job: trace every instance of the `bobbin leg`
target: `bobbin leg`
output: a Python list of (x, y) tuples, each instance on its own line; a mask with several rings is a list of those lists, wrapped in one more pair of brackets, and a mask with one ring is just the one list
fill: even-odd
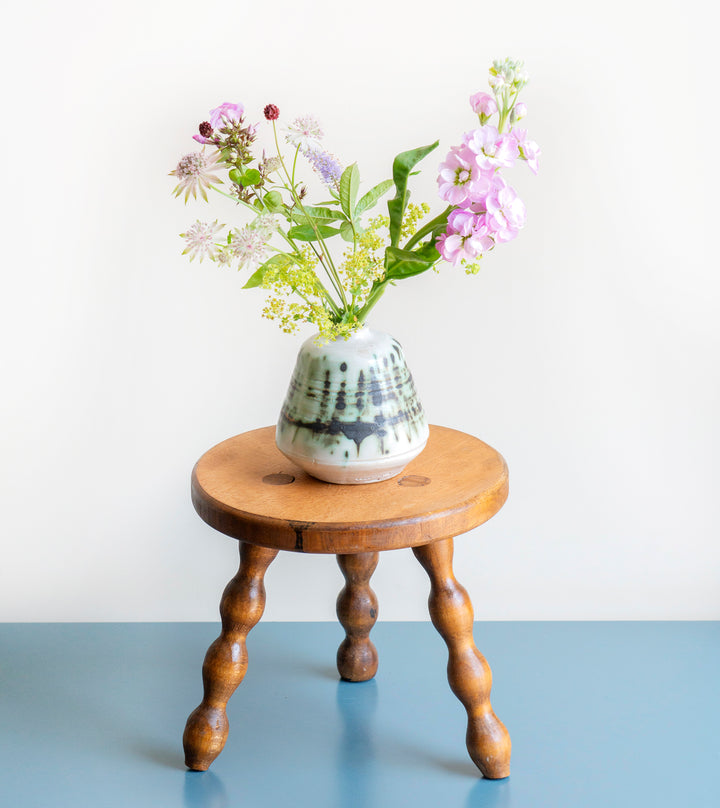
[(375, 674), (378, 666), (378, 655), (375, 647), (369, 638), (369, 634), (377, 619), (378, 609), (377, 597), (368, 583), (378, 563), (378, 552), (368, 552), (348, 555), (337, 555), (337, 562), (347, 582), (337, 598), (336, 608), (338, 618), (346, 632), (346, 637), (340, 645), (337, 655), (337, 667), (342, 679), (358, 682), (370, 680)]
[(202, 670), (204, 691), (203, 700), (188, 718), (183, 737), (186, 766), (192, 770), (205, 771), (222, 750), (227, 739), (229, 727), (226, 711), (228, 700), (244, 678), (247, 668), (246, 636), (262, 617), (265, 604), (264, 574), (279, 551), (260, 547), (240, 542), (240, 565), (237, 573), (224, 590), (220, 604), (222, 627), (221, 634), (211, 645), (206, 654)]
[(499, 779), (509, 776), (511, 745), (510, 737), (505, 727), (494, 714), (490, 700), (492, 677), (490, 667), (475, 645), (473, 638), (473, 608), (467, 592), (457, 581), (452, 570), (453, 538), (448, 538), (423, 546), (413, 548), (413, 552), (428, 574), (431, 582), (429, 609), (432, 622), (447, 644), (449, 653), (448, 678), (451, 689), (464, 706), (468, 714), (467, 747), (471, 758), (486, 778)]

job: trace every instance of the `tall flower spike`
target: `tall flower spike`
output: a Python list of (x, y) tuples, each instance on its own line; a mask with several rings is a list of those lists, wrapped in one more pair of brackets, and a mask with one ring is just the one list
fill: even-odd
[(329, 152), (318, 149), (304, 149), (303, 154), (310, 164), (315, 172), (320, 176), (322, 180), (327, 186), (337, 188), (343, 172), (342, 166), (334, 155)]

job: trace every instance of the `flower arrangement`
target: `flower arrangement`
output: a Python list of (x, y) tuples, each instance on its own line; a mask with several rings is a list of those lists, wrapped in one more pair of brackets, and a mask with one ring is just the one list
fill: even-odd
[[(479, 92), (469, 98), (480, 125), (464, 134), (459, 145), (452, 147), (439, 167), (438, 194), (447, 207), (430, 219), (430, 205), (410, 203), (408, 184), (416, 166), (438, 146), (438, 142), (401, 153), (393, 160), (392, 179), (384, 180), (360, 196), (360, 173), (356, 162), (346, 167), (322, 145), (323, 131), (313, 116), (300, 116), (284, 129), (284, 141), (290, 152), (284, 155), (277, 126), (281, 111), (271, 103), (262, 112), (272, 131), (273, 154), (256, 153), (262, 125), (246, 123), (243, 104), (224, 103), (212, 110), (193, 138), (204, 148), (185, 155), (171, 173), (178, 181), (174, 194), (208, 199), (207, 190), (229, 197), (253, 215), (242, 228), (197, 220), (181, 237), (186, 241), (183, 254), (250, 271), (244, 288), (260, 287), (269, 293), (262, 316), (278, 321), (283, 331), (294, 332), (302, 321), (315, 325), (322, 341), (348, 336), (361, 327), (387, 287), (447, 262), (472, 274), (478, 273), (481, 258), (497, 245), (513, 240), (526, 221), (525, 205), (501, 173), (520, 159), (536, 174), (540, 149), (517, 124), (526, 115), (526, 105), (516, 99), (528, 80), (521, 61), (495, 61), (489, 70), (491, 93)], [(298, 177), (304, 161), (325, 185), (327, 200), (312, 205), (308, 201), (308, 186)], [(394, 186), (395, 195), (387, 202), (388, 215), (369, 215), (377, 203)], [(330, 244), (345, 246), (331, 251)], [(228, 174), (225, 183), (217, 174)]]

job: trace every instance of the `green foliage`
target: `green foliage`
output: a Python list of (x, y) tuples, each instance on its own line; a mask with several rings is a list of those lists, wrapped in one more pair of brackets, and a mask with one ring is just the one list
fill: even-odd
[(359, 190), (360, 178), (359, 170), (355, 162), (347, 168), (342, 173), (339, 184), (339, 198), (342, 209), (348, 220), (354, 219), (355, 206), (355, 202)]
[(317, 241), (321, 237), (325, 239), (340, 233), (340, 229), (324, 225), (319, 225), (314, 228), (309, 225), (301, 225), (290, 228), (288, 235), (291, 239), (308, 242)]
[(433, 245), (428, 244), (415, 251), (410, 251), (390, 246), (386, 247), (386, 271), (385, 278), (389, 280), (399, 280), (414, 276), (426, 271), (441, 257)]
[(386, 193), (393, 185), (393, 180), (384, 180), (376, 185), (359, 200), (355, 208), (354, 216), (357, 220), (363, 213), (375, 206), (380, 197)]
[(262, 285), (266, 276), (270, 271), (275, 272), (287, 267), (292, 263), (292, 259), (283, 252), (272, 257), (262, 264), (253, 274), (243, 287), (245, 289), (258, 287)]
[(240, 179), (240, 184), (244, 187), (250, 187), (260, 185), (262, 182), (262, 178), (260, 173), (257, 169), (251, 168), (246, 170)]
[(439, 140), (431, 145), (410, 150), (397, 155), (393, 163), (393, 180), (396, 190), (396, 196), (387, 203), (390, 217), (390, 238), (391, 246), (397, 247), (400, 239), (400, 230), (409, 196), (407, 185), (410, 173), (417, 163), (434, 150), (438, 146)]
[(294, 221), (300, 224), (310, 224), (311, 219), (319, 223), (330, 220), (345, 220), (344, 212), (339, 211), (335, 211), (327, 207), (302, 206), (304, 208), (292, 208), (291, 216)]
[(265, 194), (263, 198), (263, 203), (268, 210), (273, 213), (279, 212), (283, 210), (284, 206), (281, 194), (277, 191), (272, 190)]

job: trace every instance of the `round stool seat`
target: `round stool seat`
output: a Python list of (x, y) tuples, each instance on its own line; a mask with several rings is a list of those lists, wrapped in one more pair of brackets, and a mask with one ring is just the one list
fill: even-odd
[(238, 540), (269, 548), (310, 553), (346, 554), (418, 546), (464, 533), (486, 521), (502, 507), (508, 495), (508, 470), (502, 455), (480, 440), (460, 431), (432, 425), (427, 446), (400, 476), (381, 482), (354, 486), (325, 483), (308, 475), (279, 452), (275, 445), (275, 427), (265, 427), (225, 440), (204, 454), (194, 468), (192, 478), (192, 501), (200, 517), (215, 529)]

